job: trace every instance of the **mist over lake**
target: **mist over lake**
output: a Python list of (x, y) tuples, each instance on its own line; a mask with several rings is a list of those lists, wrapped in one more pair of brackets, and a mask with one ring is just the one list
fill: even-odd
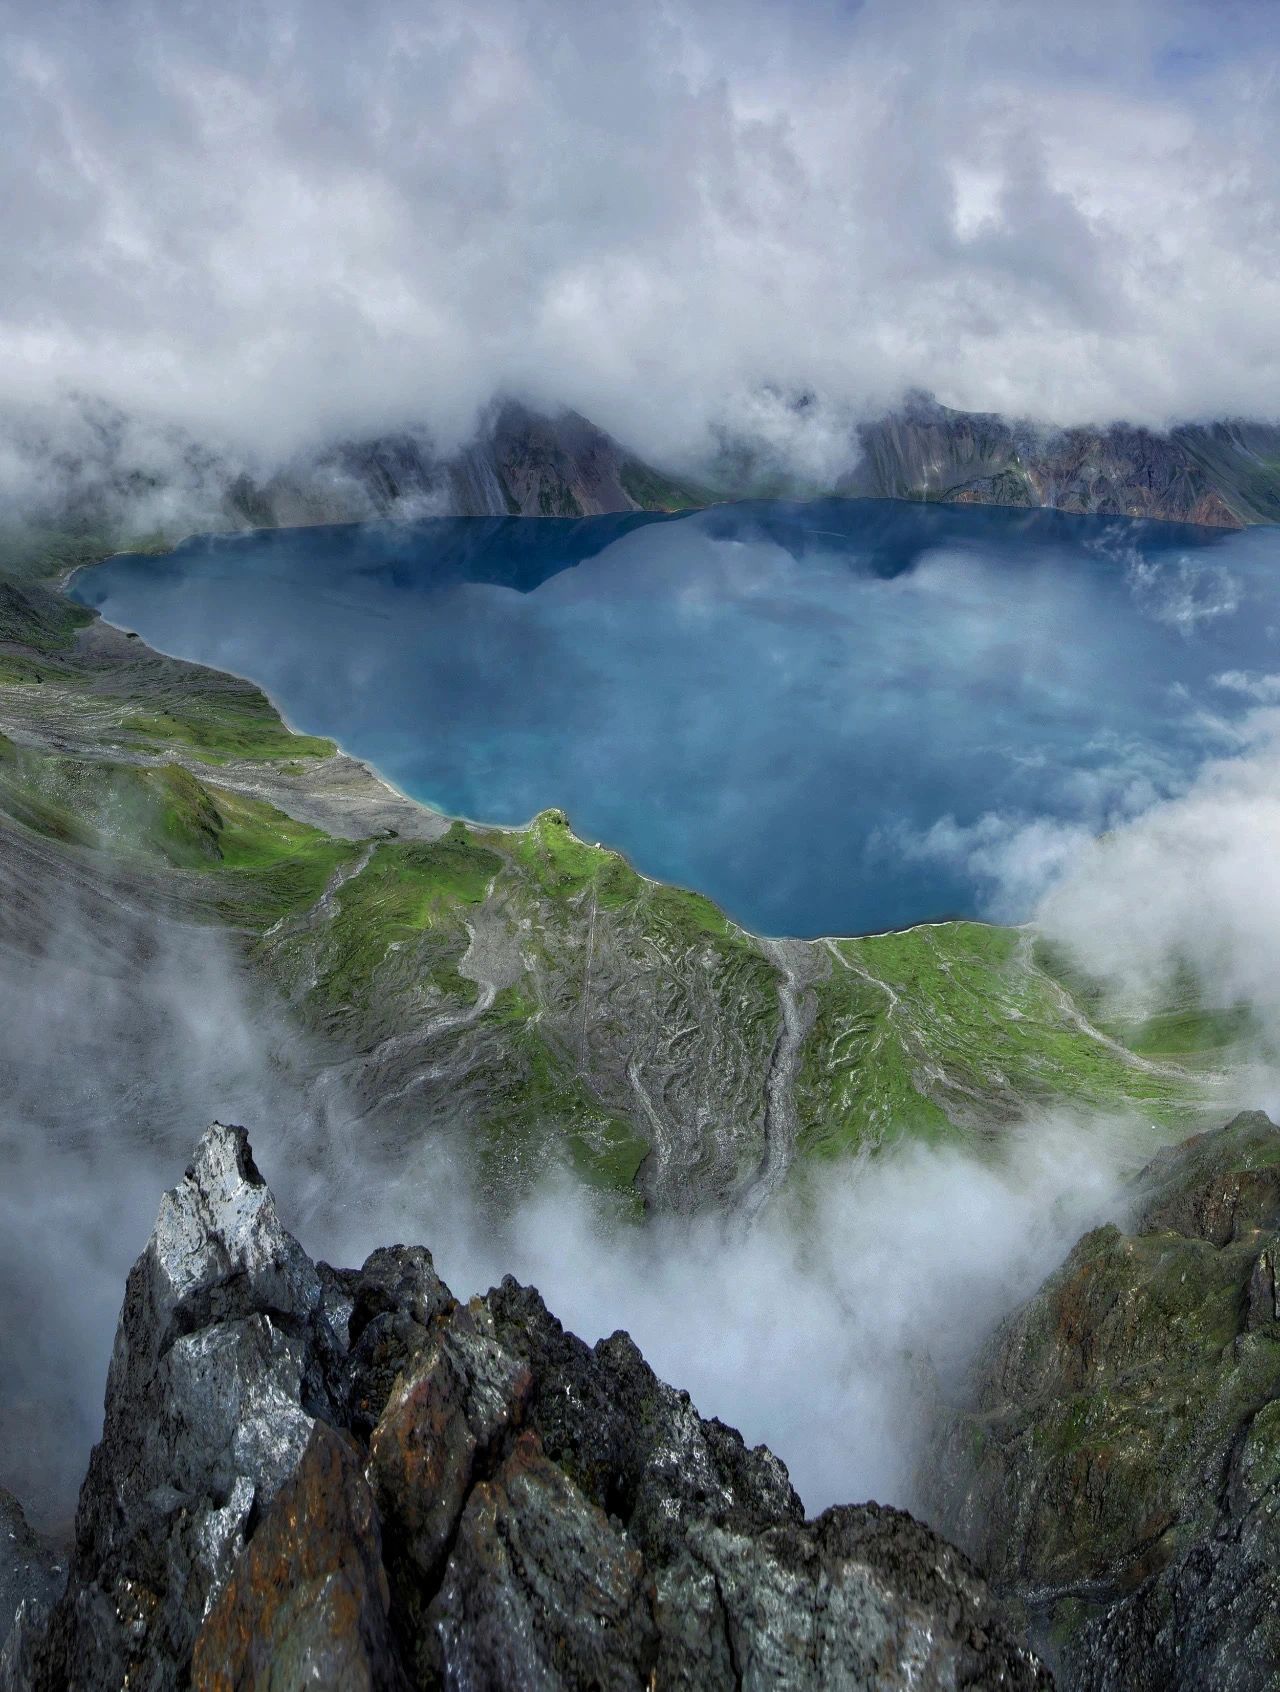
[(623, 849), (644, 873), (705, 891), (743, 923), (764, 932), (809, 935), (873, 930), (953, 914), (1025, 917), (1062, 842), (1107, 828), (1184, 786), (1205, 759), (1228, 749), (1247, 711), (1280, 698), (1280, 532), (1265, 527), (1238, 533), (1054, 513), (835, 500), (803, 504), (755, 502), (674, 517), (637, 514), (578, 520), (453, 519), (192, 538), (168, 556), (122, 555), (79, 576), (75, 595), (161, 650), (253, 677), (300, 730), (332, 736), (414, 796), (447, 812), (507, 825), (560, 805), (580, 835)]

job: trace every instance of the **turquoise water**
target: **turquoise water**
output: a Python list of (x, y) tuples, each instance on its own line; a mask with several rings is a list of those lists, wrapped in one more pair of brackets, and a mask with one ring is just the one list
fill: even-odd
[(579, 520), (444, 519), (400, 526), (347, 526), (189, 540), (168, 557), (121, 556), (78, 577), (76, 596), (161, 649), (257, 679), (300, 730), (331, 735), (413, 795), (454, 814), (516, 824), (543, 807), (563, 806), (579, 834), (622, 848), (648, 874), (704, 890), (746, 924), (769, 933), (858, 932), (956, 913), (1025, 917), (1039, 883), (1081, 830), (1102, 830), (1183, 785), (1206, 757), (1223, 753), (1246, 712), (1280, 696), (1280, 530), (1222, 533), (1170, 525), (892, 502), (747, 503), (674, 518), (636, 515)]

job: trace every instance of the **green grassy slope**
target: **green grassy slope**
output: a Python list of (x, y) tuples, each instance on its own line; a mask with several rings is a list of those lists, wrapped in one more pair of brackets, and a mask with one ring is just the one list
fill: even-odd
[(627, 459), (619, 467), (619, 479), (625, 492), (640, 509), (671, 512), (701, 508), (713, 503), (717, 497), (711, 490), (691, 481), (674, 478), (636, 459)]
[[(1196, 1090), (1187, 1070), (1155, 1058), (1172, 1055), (1171, 1048), (1124, 1043), (1094, 1023), (1037, 952), (1029, 932), (955, 921), (886, 935), (827, 943), (838, 966), (816, 989), (820, 1014), (803, 1073), (804, 1151), (828, 1157), (913, 1132), (933, 1137), (961, 1130), (985, 1131), (1063, 1103), (1078, 1111), (1133, 1109), (1170, 1127), (1185, 1122)], [(1194, 1051), (1196, 1035), (1188, 1022), (1182, 1056)], [(1205, 1021), (1199, 1037), (1216, 1037), (1217, 1026)]]
[(146, 869), (202, 920), (226, 922), (305, 1022), (360, 1059), (352, 1081), (374, 1119), (395, 1117), (394, 1133), (450, 1133), (466, 1141), (495, 1195), (520, 1193), (557, 1161), (630, 1208), (640, 1195), (666, 1209), (735, 1201), (763, 1177), (874, 1149), (902, 1135), (974, 1139), (1057, 1106), (1135, 1112), (1164, 1131), (1223, 1110), (1220, 1072), (1244, 1023), (1236, 1012), (1176, 996), (1154, 1016), (1103, 1023), (1098, 996), (1022, 932), (958, 922), (858, 940), (768, 943), (742, 930), (702, 896), (645, 880), (619, 854), (576, 840), (562, 812), (546, 811), (525, 830), (486, 830), (455, 823), (437, 839), (339, 839), (256, 795), (245, 771), (288, 777), (300, 793), (332, 765), (330, 744), (292, 734), (253, 685), (152, 654), (139, 642), (86, 626), (85, 613), (32, 581), (0, 580), (0, 815), (60, 851)]

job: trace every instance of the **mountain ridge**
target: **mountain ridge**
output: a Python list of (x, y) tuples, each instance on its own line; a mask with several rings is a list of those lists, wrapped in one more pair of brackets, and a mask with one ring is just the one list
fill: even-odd
[(915, 498), (1176, 521), (1228, 528), (1280, 521), (1280, 427), (1236, 422), (1178, 426), (1164, 433), (1116, 422), (1104, 429), (1053, 429), (987, 414), (958, 413), (930, 402), (916, 402), (897, 415), (859, 427), (863, 456), (836, 489), (856, 496)]
[(440, 451), (424, 428), (342, 437), (271, 466), (250, 465), (174, 429), (142, 438), (129, 419), (101, 408), (88, 408), (76, 444), (7, 423), (10, 451), (45, 491), (35, 494), (26, 520), (45, 527), (174, 538), (193, 529), (234, 529), (445, 516), (578, 517), (630, 511), (674, 511), (745, 498), (831, 496), (990, 504), (1236, 528), (1280, 521), (1280, 425), (1236, 419), (1177, 425), (1164, 431), (1124, 424), (1065, 428), (948, 408), (917, 394), (895, 412), (831, 430), (830, 473), (815, 478), (798, 472), (781, 450), (729, 429), (711, 454), (682, 468), (651, 463), (577, 412), (541, 413), (513, 400), (490, 406), (471, 440), (455, 451)]

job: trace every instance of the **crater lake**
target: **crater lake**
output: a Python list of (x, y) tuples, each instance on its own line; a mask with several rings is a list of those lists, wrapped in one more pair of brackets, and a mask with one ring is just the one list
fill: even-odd
[(75, 597), (164, 652), (249, 676), (263, 686), (298, 730), (330, 736), (412, 796), (453, 815), (517, 825), (542, 808), (563, 807), (578, 834), (621, 849), (645, 874), (701, 890), (754, 930), (803, 936), (868, 931), (958, 914), (1021, 920), (1080, 832), (1098, 833), (1182, 787), (1207, 758), (1229, 752), (1247, 713), (1280, 701), (1280, 530), (1226, 531), (1002, 509), (833, 500), (808, 503), (752, 502), (674, 516), (639, 513), (584, 519), (443, 519), (190, 538), (166, 556), (120, 555), (77, 576)]

